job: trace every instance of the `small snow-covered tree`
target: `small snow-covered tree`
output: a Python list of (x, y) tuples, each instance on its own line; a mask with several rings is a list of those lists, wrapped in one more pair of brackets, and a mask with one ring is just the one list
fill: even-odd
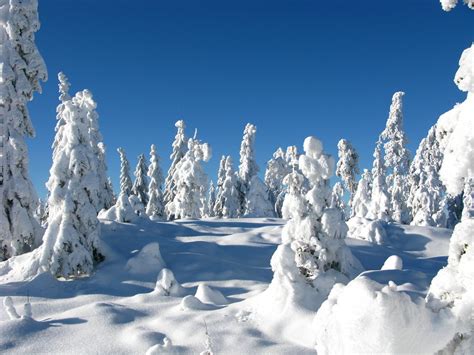
[(333, 158), (323, 152), (323, 144), (314, 137), (307, 137), (304, 142), (304, 154), (299, 157), (299, 166), (305, 177), (309, 182), (311, 188), (303, 197), (301, 193), (304, 181), (298, 172), (294, 172), (285, 178), (289, 190), (283, 208), (284, 218), (290, 218), (283, 230), (282, 237), (282, 243), (274, 254), (271, 261), (274, 276), (269, 290), (280, 294), (279, 299), (286, 299), (285, 303), (291, 302), (310, 309), (315, 310), (326, 297), (335, 282), (346, 282), (361, 271), (360, 263), (354, 258), (344, 242), (348, 228), (339, 209), (329, 207), (331, 195), (329, 180), (334, 171), (335, 165)]
[(337, 163), (336, 172), (336, 176), (340, 177), (344, 185), (345, 189), (349, 192), (349, 200), (348, 204), (351, 209), (352, 207), (354, 195), (357, 187), (356, 175), (359, 174), (358, 162), (359, 158), (357, 152), (349, 141), (345, 139), (341, 139), (338, 143), (338, 155), (339, 159)]
[(174, 179), (176, 169), (177, 165), (180, 161), (185, 155), (187, 151), (188, 147), (188, 141), (185, 135), (185, 122), (182, 120), (178, 120), (175, 124), (177, 131), (175, 138), (172, 144), (173, 149), (170, 158), (172, 162), (167, 175), (165, 182), (164, 194), (165, 212), (167, 213), (168, 217), (172, 219), (174, 216), (170, 215), (168, 205), (173, 201), (176, 194), (176, 183)]
[(358, 187), (354, 196), (353, 203), (352, 214), (354, 217), (367, 218), (370, 212), (371, 208), (371, 191), (372, 177), (370, 171), (364, 168), (361, 178), (358, 183)]
[(214, 217), (215, 215), (214, 208), (216, 201), (216, 189), (213, 181), (211, 180), (209, 189), (208, 193), (207, 204), (208, 217)]
[(163, 194), (161, 189), (163, 182), (163, 176), (162, 171), (159, 164), (159, 157), (157, 153), (155, 145), (151, 145), (150, 156), (150, 163), (147, 174), (150, 180), (148, 188), (149, 195), (149, 199), (146, 208), (146, 212), (150, 219), (165, 219), (164, 207)]
[(125, 152), (123, 148), (119, 147), (117, 150), (120, 156), (120, 189), (121, 193), (126, 194), (124, 195), (130, 196), (132, 189), (132, 182), (130, 176), (130, 169), (129, 162), (126, 156)]
[(288, 146), (285, 154), (285, 158), (291, 171), (292, 170), (298, 169), (298, 160), (299, 158), (297, 148), (296, 146)]
[(270, 201), (268, 188), (267, 187), (258, 176), (253, 176), (249, 184), (248, 191), (246, 195), (245, 216), (250, 217), (274, 217), (275, 215), (274, 208), (275, 210), (274, 204)]
[(382, 145), (381, 141), (378, 141), (373, 155), (374, 159), (372, 171), (372, 185), (370, 202), (371, 200), (371, 206), (369, 216), (374, 219), (380, 219), (385, 221), (389, 220), (390, 202), (390, 197), (387, 191), (386, 184), (385, 168), (382, 157)]
[(144, 154), (139, 154), (137, 165), (134, 173), (135, 179), (131, 190), (132, 194), (138, 197), (138, 198), (144, 207), (148, 204), (148, 188), (147, 173), (148, 169), (145, 158)]
[(26, 104), (32, 100), (35, 92), (41, 92), (40, 82), (48, 79), (45, 64), (35, 44), (35, 33), (39, 28), (39, 24), (36, 0), (30, 1), (3, 1), (0, 5), (0, 57), (1, 61), (0, 80), (1, 85), (0, 102), (0, 123), (3, 127), (1, 141), (3, 153), (0, 157), (0, 176), (4, 180), (0, 182), (0, 261), (29, 251), (35, 248), (40, 244), (43, 231), (34, 217), (34, 213), (37, 207), (38, 199), (34, 188), (30, 180), (28, 169), (28, 152), (25, 138), (34, 137), (35, 133)]
[(276, 205), (277, 199), (280, 194), (284, 189), (283, 180), (286, 175), (292, 171), (286, 159), (286, 155), (281, 148), (278, 148), (276, 152), (274, 153), (272, 159), (268, 160), (267, 167), (265, 173), (265, 183), (268, 188), (269, 192), (269, 197), (272, 204), (276, 210)]
[(232, 218), (239, 217), (240, 206), (239, 193), (237, 187), (237, 177), (233, 170), (232, 159), (230, 156), (227, 156), (225, 162), (224, 168), (225, 176), (223, 184), (217, 195), (215, 206), (215, 212), (217, 217)]
[(245, 213), (246, 197), (252, 178), (259, 172), (259, 168), (256, 162), (254, 149), (256, 132), (256, 127), (252, 124), (248, 123), (245, 128), (244, 131), (240, 149), (240, 162), (238, 174), (239, 179), (238, 182), (238, 187), (240, 198), (240, 214), (242, 215)]
[(185, 155), (176, 166), (173, 178), (176, 188), (176, 194), (174, 198), (167, 207), (171, 215), (177, 218), (198, 218), (202, 217), (203, 204), (206, 200), (203, 186), (207, 186), (207, 176), (202, 166), (202, 162), (208, 162), (211, 156), (210, 146), (206, 143), (202, 143), (195, 138), (188, 139), (188, 150)]
[(94, 140), (93, 133), (90, 129), (89, 111), (83, 100), (89, 95), (84, 91), (76, 94), (73, 99), (62, 103), (63, 107), (61, 114), (63, 122), (56, 135), (61, 139), (56, 140), (57, 144), (53, 158), (53, 164), (50, 171), (50, 177), (47, 183), (49, 194), (48, 202), (49, 210), (48, 226), (44, 238), (40, 259), (40, 267), (45, 270), (49, 270), (53, 275), (63, 277), (73, 277), (91, 273), (95, 264), (103, 259), (99, 242), (100, 226), (97, 216), (97, 197), (100, 193), (100, 178), (97, 172), (99, 163), (93, 144)]
[(407, 146), (407, 139), (403, 127), (403, 105), (402, 101), (404, 94), (403, 92), (396, 92), (393, 96), (388, 119), (384, 130), (379, 137), (383, 143), (385, 154), (384, 158), (387, 175), (387, 180), (388, 190), (391, 199), (389, 213), (389, 218), (399, 223), (406, 223), (410, 222), (410, 214), (407, 206), (407, 202), (409, 191), (408, 184), (406, 183), (410, 161), (410, 155)]
[(343, 199), (344, 191), (344, 189), (341, 182), (337, 182), (333, 187), (331, 194), (330, 208), (336, 208), (340, 210), (344, 215), (346, 211), (346, 205)]

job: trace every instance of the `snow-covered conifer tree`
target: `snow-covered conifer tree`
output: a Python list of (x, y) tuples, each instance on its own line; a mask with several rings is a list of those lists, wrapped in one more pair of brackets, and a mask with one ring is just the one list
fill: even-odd
[(286, 175), (291, 172), (291, 168), (286, 160), (285, 154), (281, 148), (278, 148), (276, 152), (273, 155), (272, 159), (268, 160), (267, 167), (265, 174), (265, 183), (268, 188), (269, 192), (269, 198), (272, 204), (276, 208), (276, 202), (278, 197), (283, 190), (284, 189), (283, 180)]
[(206, 199), (204, 186), (208, 184), (207, 176), (202, 166), (202, 162), (208, 162), (211, 156), (211, 151), (208, 143), (202, 143), (195, 138), (188, 139), (188, 150), (185, 155), (176, 166), (173, 179), (175, 181), (176, 193), (174, 198), (167, 207), (171, 215), (177, 218), (198, 218), (202, 217), (203, 205)]
[(227, 156), (225, 162), (224, 168), (225, 176), (223, 184), (217, 195), (215, 206), (215, 212), (217, 217), (232, 218), (239, 217), (240, 206), (239, 193), (237, 187), (237, 177), (233, 170), (232, 159), (230, 156)]
[(60, 139), (56, 139), (56, 145), (49, 179), (47, 185), (49, 192), (48, 204), (49, 208), (48, 226), (44, 238), (40, 259), (40, 267), (45, 270), (49, 270), (54, 276), (73, 277), (91, 273), (95, 264), (103, 259), (99, 243), (100, 226), (97, 216), (98, 211), (97, 198), (102, 187), (98, 172), (99, 160), (93, 145), (94, 140), (93, 133), (90, 129), (89, 110), (83, 103), (88, 93), (83, 91), (76, 94), (73, 99), (62, 103), (61, 117), (63, 122), (56, 134)]
[(341, 139), (338, 143), (338, 153), (339, 159), (337, 163), (336, 176), (340, 177), (344, 184), (345, 189), (349, 192), (349, 207), (352, 208), (353, 200), (354, 196), (357, 186), (356, 176), (359, 172), (358, 163), (359, 158), (357, 153), (350, 142), (345, 139)]
[(455, 127), (448, 140), (440, 173), (441, 178), (447, 189), (448, 193), (455, 196), (464, 191), (464, 208), (462, 220), (456, 225), (450, 241), (448, 260), (448, 265), (439, 271), (433, 280), (427, 298), (428, 304), (437, 311), (447, 307), (457, 318), (458, 339), (457, 344), (461, 349), (461, 343), (472, 341), (472, 311), (474, 307), (474, 282), (474, 188), (474, 57), (474, 45), (473, 45), (464, 51), (459, 62), (460, 66), (455, 76), (455, 81), (459, 89), (468, 93), (466, 100), (453, 109), (453, 119), (457, 121)]
[(382, 157), (382, 145), (381, 141), (378, 141), (373, 155), (374, 159), (372, 171), (372, 185), (370, 202), (371, 200), (371, 206), (369, 216), (374, 219), (380, 219), (385, 221), (389, 221), (390, 203), (390, 197), (387, 191), (386, 184), (385, 168)]
[[(457, 5), (458, 1), (459, 0), (440, 0), (443, 10), (447, 11), (451, 11)], [(470, 9), (474, 9), (474, 0), (463, 0), (463, 3), (467, 5)]]
[(326, 297), (335, 282), (346, 282), (361, 271), (360, 263), (353, 256), (344, 241), (348, 228), (339, 209), (329, 208), (331, 189), (329, 185), (329, 180), (334, 171), (335, 165), (333, 158), (323, 152), (323, 144), (314, 137), (307, 137), (304, 143), (304, 154), (299, 157), (299, 167), (309, 183), (311, 188), (305, 196), (301, 194), (304, 182), (300, 174), (296, 171), (289, 175), (285, 179), (288, 186), (288, 193), (283, 206), (283, 217), (289, 219), (283, 230), (282, 237), (282, 243), (272, 257), (271, 263), (274, 275), (269, 291), (274, 293), (273, 296), (284, 302), (283, 307), (296, 303), (301, 307), (315, 310)]
[(150, 179), (150, 182), (148, 187), (149, 197), (148, 203), (146, 207), (146, 213), (152, 220), (157, 219), (165, 219), (164, 207), (163, 194), (161, 189), (163, 182), (163, 176), (162, 171), (159, 164), (159, 157), (156, 151), (155, 145), (151, 145), (150, 158), (150, 163), (147, 174)]
[(173, 150), (170, 156), (172, 162), (170, 167), (165, 181), (164, 196), (165, 210), (169, 218), (174, 218), (169, 212), (168, 206), (174, 199), (176, 192), (176, 183), (174, 179), (176, 168), (177, 165), (187, 152), (188, 146), (188, 141), (185, 135), (185, 122), (182, 120), (178, 120), (175, 124), (177, 131), (174, 141), (172, 145)]
[(299, 160), (297, 148), (296, 146), (288, 146), (285, 154), (285, 158), (287, 162), (290, 169), (291, 170), (298, 169), (298, 158)]
[(144, 154), (139, 154), (137, 165), (134, 173), (135, 179), (131, 190), (134, 195), (138, 197), (141, 203), (145, 206), (148, 204), (148, 188), (147, 173), (148, 169), (145, 158)]
[(3, 154), (0, 158), (1, 175), (3, 179), (0, 183), (0, 262), (12, 256), (27, 252), (35, 248), (40, 244), (43, 231), (34, 217), (38, 202), (38, 198), (29, 177), (28, 166), (28, 152), (25, 138), (34, 137), (35, 133), (26, 104), (32, 99), (35, 92), (41, 92), (40, 82), (47, 80), (47, 74), (44, 62), (35, 44), (35, 33), (39, 28), (39, 24), (36, 0), (3, 2), (0, 6), (0, 50), (1, 66), (0, 81), (1, 85), (0, 104), (0, 122), (3, 127), (2, 138)]
[(346, 210), (346, 205), (343, 199), (344, 191), (344, 189), (341, 182), (336, 182), (333, 187), (331, 194), (330, 208), (336, 208), (340, 210), (344, 215), (347, 211)]
[(250, 186), (250, 182), (255, 175), (259, 172), (259, 168), (256, 162), (254, 149), (256, 132), (256, 127), (252, 124), (248, 123), (245, 128), (244, 131), (240, 149), (240, 162), (238, 174), (239, 178), (238, 182), (238, 186), (240, 198), (240, 214), (245, 215), (246, 196)]
[(269, 191), (267, 187), (259, 177), (255, 175), (250, 181), (248, 191), (246, 195), (246, 202), (244, 215), (248, 217), (275, 217), (275, 208), (274, 204), (270, 200), (269, 195)]
[(123, 193), (128, 196), (130, 196), (132, 189), (132, 182), (130, 176), (130, 169), (129, 162), (126, 156), (125, 152), (123, 148), (119, 147), (117, 150), (120, 156), (120, 189), (121, 193)]
[(385, 165), (388, 173), (387, 178), (388, 191), (391, 199), (390, 203), (389, 218), (399, 223), (406, 223), (410, 222), (410, 214), (407, 206), (407, 202), (409, 191), (407, 180), (408, 171), (410, 163), (410, 155), (408, 149), (406, 148), (407, 140), (403, 127), (403, 108), (402, 99), (405, 93), (401, 92), (397, 92), (393, 95), (385, 130), (381, 133), (380, 138), (384, 143), (385, 157), (384, 155)]
[(367, 218), (369, 214), (371, 207), (371, 191), (372, 177), (370, 171), (364, 168), (361, 178), (358, 183), (358, 187), (354, 196), (353, 203), (352, 214), (356, 217)]
[(213, 181), (211, 180), (209, 189), (208, 193), (207, 204), (208, 217), (214, 217), (215, 215), (214, 208), (216, 201), (216, 189)]

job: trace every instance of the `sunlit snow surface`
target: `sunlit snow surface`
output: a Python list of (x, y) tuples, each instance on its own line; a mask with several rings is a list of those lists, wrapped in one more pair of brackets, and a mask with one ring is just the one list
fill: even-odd
[[(168, 346), (160, 348), (166, 353), (199, 353), (206, 350), (206, 324), (214, 353), (236, 354), (271, 353), (302, 354), (315, 352), (310, 340), (296, 343), (297, 335), (283, 331), (282, 326), (302, 334), (311, 333), (313, 314), (300, 320), (289, 317), (283, 325), (259, 310), (262, 292), (266, 289), (273, 276), (270, 266), (270, 259), (280, 241), (280, 235), (284, 221), (277, 219), (262, 219), (210, 220), (184, 220), (171, 223), (151, 222), (143, 219), (136, 225), (102, 221), (102, 236), (106, 259), (91, 277), (68, 282), (57, 281), (47, 274), (43, 274), (28, 282), (21, 281), (19, 266), (27, 260), (27, 255), (0, 264), (0, 299), (10, 295), (19, 315), (23, 314), (23, 305), (29, 295), (34, 319), (24, 318), (10, 321), (5, 310), (0, 306), (0, 352), (17, 353), (114, 353), (144, 353), (158, 343), (157, 350), (165, 341)], [(398, 290), (407, 292), (411, 297), (424, 296), (432, 278), (446, 263), (450, 231), (436, 228), (389, 225), (386, 229), (387, 239), (383, 245), (372, 244), (363, 240), (347, 239), (347, 244), (366, 269), (364, 275), (383, 284), (394, 281)], [(165, 296), (153, 289), (164, 262), (184, 288), (183, 296), (195, 296), (199, 284), (203, 284), (196, 297), (189, 297), (183, 302), (183, 297)], [(386, 259), (392, 255), (398, 255), (403, 261), (403, 269), (380, 270)], [(274, 309), (275, 319), (282, 310)], [(156, 254), (161, 252), (162, 260)]]

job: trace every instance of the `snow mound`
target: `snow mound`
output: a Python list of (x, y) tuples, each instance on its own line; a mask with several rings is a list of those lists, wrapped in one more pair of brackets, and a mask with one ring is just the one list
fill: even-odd
[(164, 268), (159, 272), (155, 288), (155, 292), (159, 295), (164, 296), (172, 296), (179, 297), (183, 296), (187, 293), (185, 288), (180, 285), (176, 279), (172, 271), (168, 269)]
[(346, 286), (338, 284), (332, 290), (327, 301), (320, 308), (313, 322), (316, 338), (316, 349), (319, 354), (378, 353), (394, 354), (407, 353), (434, 353), (443, 348), (452, 338), (454, 334), (454, 321), (448, 312), (442, 312), (436, 313), (426, 306), (424, 299), (420, 298), (413, 300), (406, 293), (397, 291), (395, 286), (385, 286), (365, 277), (358, 277)]
[(156, 355), (163, 354), (178, 353), (175, 350), (171, 341), (169, 338), (165, 337), (163, 340), (163, 344), (157, 344), (153, 346), (148, 349), (145, 355)]
[(224, 305), (228, 304), (228, 300), (227, 299), (220, 291), (213, 289), (209, 286), (201, 283), (198, 287), (195, 296), (198, 299), (202, 302), (207, 304), (220, 305)]
[(165, 267), (165, 263), (162, 258), (159, 245), (156, 241), (152, 243), (148, 244), (138, 253), (138, 255), (128, 260), (125, 269), (132, 274), (145, 274), (155, 272), (164, 268)]
[(194, 296), (190, 295), (183, 297), (180, 306), (182, 310), (210, 310), (215, 308), (210, 305), (202, 303), (199, 299)]
[(380, 245), (384, 243), (387, 238), (387, 234), (384, 227), (385, 223), (381, 220), (371, 220), (359, 217), (352, 217), (347, 223), (349, 228), (348, 235), (349, 238), (364, 240)]
[(396, 255), (391, 255), (393, 256), (388, 257), (384, 263), (381, 269), (382, 270), (402, 270), (403, 268), (403, 261), (400, 257)]

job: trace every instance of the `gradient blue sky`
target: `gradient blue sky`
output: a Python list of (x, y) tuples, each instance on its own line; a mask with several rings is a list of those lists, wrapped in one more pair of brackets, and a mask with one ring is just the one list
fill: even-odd
[(186, 120), (189, 136), (198, 127), (200, 139), (213, 146), (213, 158), (206, 168), (213, 179), (221, 154), (231, 154), (237, 163), (242, 130), (248, 121), (257, 125), (257, 159), (262, 171), (277, 146), (301, 145), (306, 136), (313, 135), (323, 140), (326, 150), (333, 154), (337, 153), (336, 144), (340, 138), (349, 139), (360, 153), (362, 168), (371, 165), (374, 143), (384, 126), (393, 92), (405, 90), (405, 126), (413, 155), (420, 140), (439, 115), (466, 97), (452, 82), (461, 52), (474, 41), (474, 12), (461, 5), (449, 13), (442, 12), (438, 0), (355, 1), (283, 0), (260, 1), (256, 0), (171, 0), (165, 1), (131, 0), (40, 0), (39, 10), (42, 26), (37, 35), (37, 44), (46, 62), (50, 78), (29, 107), (38, 136), (29, 142), (31, 175), (41, 197), (46, 194), (44, 184), (49, 174), (57, 103), (57, 73), (62, 70), (67, 74), (72, 84), (71, 93), (87, 88), (92, 91), (97, 102), (101, 128), (108, 151), (109, 172), (117, 188), (119, 161), (116, 148), (123, 145), (134, 167), (138, 153), (148, 153), (150, 144), (156, 144), (162, 159), (163, 170), (167, 171), (177, 118)]

